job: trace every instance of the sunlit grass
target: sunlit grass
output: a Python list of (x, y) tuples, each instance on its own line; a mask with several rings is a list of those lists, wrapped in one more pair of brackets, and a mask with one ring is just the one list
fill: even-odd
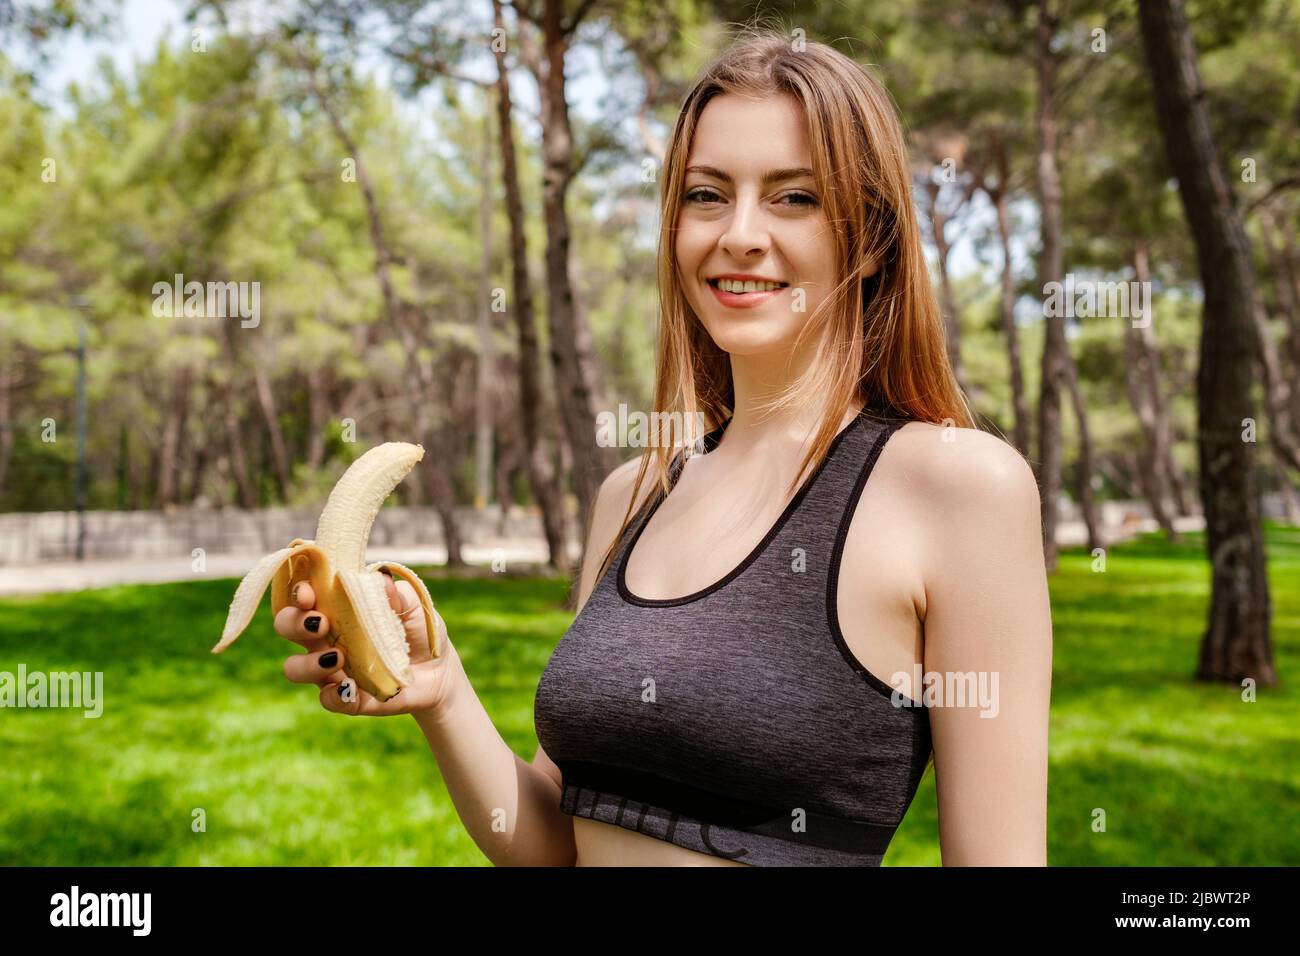
[[(7, 810), (0, 818), (0, 863), (35, 865), (372, 865), (488, 864), (461, 824), (424, 738), (412, 718), (351, 719), (323, 711), (315, 687), (289, 685), (282, 676), (282, 660), (297, 648), (272, 632), (266, 603), (255, 625), (224, 655), (208, 653), (219, 636), (235, 581), (112, 588), (0, 602), (0, 669), (103, 671), (105, 704), (99, 719), (62, 709), (0, 711), (0, 784)], [(571, 617), (562, 606), (568, 587), (560, 579), (500, 578), (436, 582), (436, 600), (479, 695), (510, 748), (530, 759), (536, 748), (531, 707), (537, 678)], [(204, 830), (195, 829), (202, 809)]]
[[(1209, 571), (1202, 534), (1189, 535), (1175, 546), (1159, 535), (1148, 535), (1107, 552), (1104, 572), (1093, 571), (1094, 557), (1083, 548), (1065, 552), (1051, 581), (1054, 641), (1049, 767), (1048, 860), (1050, 865), (1297, 865), (1300, 854), (1300, 701), (1289, 678), (1300, 664), (1300, 529), (1269, 526), (1267, 541), (1273, 612), (1273, 646), (1279, 686), (1257, 689), (1257, 702), (1243, 703), (1241, 687), (1193, 681), (1208, 605)], [(931, 768), (885, 860), (890, 866), (939, 864), (936, 792)], [(1094, 812), (1105, 812), (1105, 832), (1093, 832)]]
[[(38, 865), (488, 865), (465, 831), (419, 728), (410, 718), (350, 719), (322, 711), (315, 687), (293, 687), (282, 678), (282, 660), (296, 648), (272, 633), (265, 604), (256, 625), (222, 656), (208, 653), (223, 623), (234, 580), (103, 589), (0, 602), (0, 671), (102, 671), (105, 707), (98, 720), (66, 709), (0, 710), (0, 863)], [(1239, 687), (1201, 685), (1192, 680), (1208, 599), (1208, 569), (1199, 535), (1176, 547), (1153, 535), (1111, 550), (1102, 574), (1084, 550), (1066, 552), (1053, 579), (1054, 663), (1049, 790), (1049, 861), (1055, 865), (1296, 865), (1300, 778), (1300, 704), (1287, 679), (1300, 663), (1300, 530), (1268, 530), (1278, 688), (1260, 688), (1256, 704), (1242, 703)], [(562, 579), (496, 577), (436, 581), (434, 595), (480, 698), (510, 748), (530, 760), (536, 748), (532, 705), (538, 677), (572, 617), (562, 607), (568, 588)], [(940, 861), (933, 771), (929, 772), (888, 854), (888, 865), (937, 865)], [(1093, 832), (1094, 810), (1105, 810), (1106, 832)]]

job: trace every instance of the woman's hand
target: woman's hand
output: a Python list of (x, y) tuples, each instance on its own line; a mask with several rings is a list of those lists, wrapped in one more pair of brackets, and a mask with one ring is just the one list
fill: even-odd
[(289, 657), (284, 664), (284, 675), (292, 682), (319, 685), (321, 705), (327, 710), (350, 715), (390, 715), (421, 712), (436, 713), (446, 706), (451, 692), (463, 671), (440, 615), (434, 610), (439, 656), (434, 658), (429, 655), (425, 621), (421, 604), (413, 586), (405, 581), (396, 581), (384, 571), (387, 578), (386, 587), (390, 604), (403, 621), (414, 677), (413, 682), (387, 701), (380, 702), (344, 674), (345, 654), (342, 646), (330, 647), (328, 637), (331, 623), (323, 613), (315, 609), (315, 596), (310, 584), (304, 581), (295, 586), (292, 603), (278, 612), (274, 624), (277, 633), (304, 646), (307, 652)]

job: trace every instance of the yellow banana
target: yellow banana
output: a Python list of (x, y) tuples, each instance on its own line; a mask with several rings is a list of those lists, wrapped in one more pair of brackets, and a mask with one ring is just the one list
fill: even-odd
[(438, 656), (434, 606), (427, 588), (415, 573), (398, 563), (381, 561), (364, 566), (366, 546), (373, 522), (386, 498), (424, 455), (421, 445), (389, 441), (366, 452), (351, 465), (332, 490), (320, 516), (315, 540), (294, 539), (288, 546), (261, 559), (240, 582), (231, 604), (221, 639), (211, 653), (221, 653), (248, 627), (270, 583), (274, 615), (290, 604), (292, 587), (303, 580), (311, 584), (318, 608), (330, 621), (329, 644), (344, 648), (346, 674), (377, 699), (388, 700), (414, 679), (403, 623), (388, 601), (381, 568), (412, 583), (421, 601), (432, 658)]

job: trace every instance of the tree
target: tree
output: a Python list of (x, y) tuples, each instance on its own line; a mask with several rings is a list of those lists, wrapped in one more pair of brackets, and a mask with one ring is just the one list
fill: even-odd
[(530, 0), (513, 4), (520, 16), (540, 33), (540, 38), (521, 25), (519, 36), (522, 57), (536, 79), (541, 103), (542, 147), (544, 159), (543, 212), (546, 228), (547, 319), (549, 324), (551, 356), (558, 405), (573, 462), (573, 482), (581, 513), (589, 520), (602, 480), (618, 463), (613, 450), (597, 444), (594, 437), (596, 414), (607, 407), (588, 325), (575, 294), (571, 273), (570, 248), (571, 238), (567, 197), (578, 167), (567, 98), (565, 61), (577, 30), (592, 9), (594, 0), (582, 0), (567, 12), (564, 0)]
[(1207, 547), (1212, 567), (1211, 605), (1197, 672), (1198, 679), (1237, 682), (1247, 678), (1269, 686), (1276, 682), (1270, 637), (1271, 604), (1265, 561), (1253, 436), (1252, 355), (1255, 291), (1250, 249), (1232, 189), (1212, 134), (1192, 34), (1182, 0), (1144, 0), (1139, 6), (1139, 23), (1168, 163), (1178, 180), (1185, 216), (1195, 241), (1204, 297), (1200, 358), (1197, 381), (1200, 490), (1206, 517)]

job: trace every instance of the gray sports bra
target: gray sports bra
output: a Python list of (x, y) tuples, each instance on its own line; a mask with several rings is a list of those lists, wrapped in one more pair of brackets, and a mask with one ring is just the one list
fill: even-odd
[[(658, 492), (640, 509), (621, 540), (609, 568), (557, 646), (539, 681), (533, 708), (538, 740), (563, 774), (562, 809), (567, 813), (631, 829), (690, 849), (755, 865), (878, 865), (917, 790), (932, 750), (928, 712), (862, 666), (847, 647), (837, 619), (836, 588), (846, 534), (860, 496), (886, 441), (906, 420), (867, 407), (834, 438), (827, 457), (804, 482), (775, 524), (748, 556), (721, 580), (685, 598), (646, 600), (629, 592), (625, 574), (628, 555), (665, 496)], [(705, 437), (705, 452), (715, 448), (730, 419)], [(679, 453), (669, 474), (674, 488), (684, 460)]]

